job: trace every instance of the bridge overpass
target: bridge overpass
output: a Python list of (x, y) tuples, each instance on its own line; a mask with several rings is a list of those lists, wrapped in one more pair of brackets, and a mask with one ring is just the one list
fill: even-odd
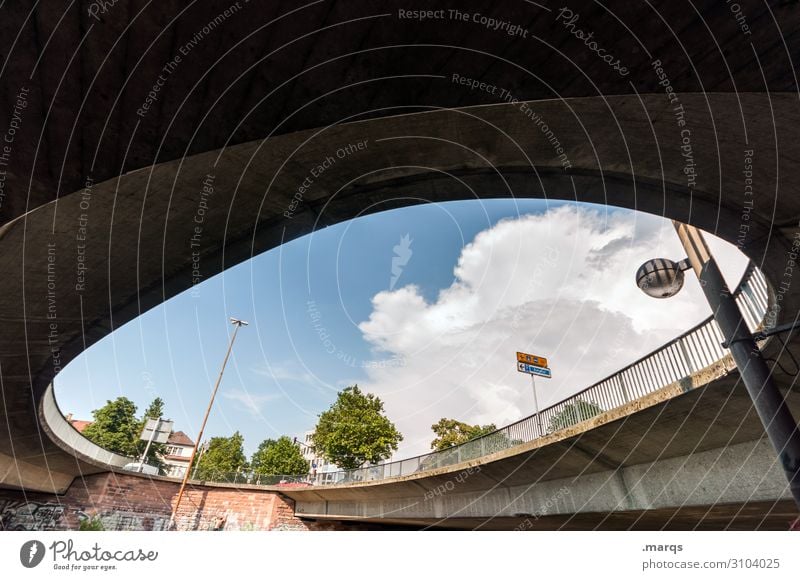
[[(477, 198), (532, 197), (593, 202), (645, 211), (689, 223), (736, 244), (762, 270), (775, 297), (765, 317), (768, 325), (794, 322), (800, 307), (795, 261), (800, 233), (800, 150), (795, 66), (800, 15), (789, 5), (754, 7), (749, 15), (753, 30), (746, 36), (726, 6), (717, 3), (670, 5), (657, 13), (647, 4), (574, 2), (583, 23), (599, 22), (626, 61), (628, 76), (610, 76), (547, 8), (532, 3), (511, 8), (459, 2), (458, 9), (525, 24), (532, 38), (515, 38), (474, 24), (415, 22), (397, 16), (402, 3), (387, 3), (378, 14), (370, 3), (329, 1), (297, 7), (222, 14), (213, 3), (186, 4), (174, 0), (138, 12), (133, 3), (119, 2), (95, 19), (80, 1), (64, 9), (50, 2), (4, 8), (0, 79), (8, 106), (0, 109), (0, 129), (14, 138), (3, 173), (0, 240), (0, 374), (0, 486), (60, 494), (80, 476), (107, 470), (113, 459), (64, 444), (48, 425), (48, 387), (61, 367), (116, 328), (193, 285), (198, 270), (204, 278), (287, 241), (358, 215), (420, 203)], [(630, 433), (643, 447), (641, 455), (612, 452), (586, 432), (574, 447), (560, 439), (508, 454), (554, 460), (553, 448), (570, 449), (551, 471), (508, 470), (509, 455), (498, 462), (510, 475), (526, 473), (535, 482), (560, 481), (584, 470), (617, 494), (623, 483), (633, 490), (619, 506), (629, 512), (661, 508), (663, 499), (637, 485), (636, 465), (680, 458), (727, 448), (751, 458), (747, 446), (763, 437), (733, 385), (728, 397), (712, 398), (716, 386), (686, 393), (652, 407), (667, 413), (682, 401), (698, 400), (691, 413), (710, 411), (713, 428), (692, 432), (693, 420)], [(362, 483), (340, 488), (291, 492), (310, 516), (341, 509), (340, 517), (373, 517), (393, 511), (376, 499), (359, 507), (340, 498), (383, 484)], [(796, 410), (793, 360), (800, 356), (800, 340), (793, 334), (764, 346), (779, 383)], [(312, 168), (337, 149), (356, 145), (356, 151), (326, 172), (298, 198), (298, 188)], [(643, 411), (592, 429), (619, 444)], [(211, 178), (214, 194), (207, 200), (199, 255), (190, 246), (204, 185)], [(522, 480), (500, 477), (487, 467), (471, 486), (495, 477), (513, 500)], [(579, 451), (584, 444), (608, 458), (581, 464)], [(502, 517), (537, 513), (530, 497)], [(171, 72), (154, 99), (148, 96), (165, 66)], [(411, 476), (398, 490), (431, 490)], [(408, 518), (426, 522), (440, 515), (410, 510)], [(716, 412), (737, 399), (743, 406), (731, 416)], [(745, 194), (745, 163), (755, 185), (751, 197)], [(500, 87), (518, 101), (498, 98), (487, 86)], [(454, 81), (454, 75), (480, 81), (473, 89)], [(547, 133), (531, 121), (530, 110), (547, 123)], [(748, 506), (744, 494), (722, 496)], [(455, 492), (437, 500), (440, 506), (458, 496)], [(590, 501), (578, 488), (568, 495)], [(179, 64), (173, 57), (192, 47)]]
[[(576, 426), (496, 454), (429, 471), (383, 480), (288, 490), (282, 492), (296, 502), (296, 515), (317, 520), (349, 520), (459, 529), (786, 529), (798, 515), (782, 470), (736, 372), (686, 392), (677, 384)], [(800, 398), (795, 394), (789, 398), (795, 414), (800, 410)]]
[[(720, 346), (722, 335), (711, 317), (680, 336), (624, 368), (551, 407), (479, 439), (438, 452), (371, 467), (322, 475), (311, 480), (313, 487), (264, 485), (239, 477), (239, 485), (219, 479), (194, 484), (277, 492), (294, 500), (294, 515), (307, 521), (397, 527), (463, 529), (783, 529), (794, 519), (796, 509), (779, 461), (767, 439), (730, 355)], [(82, 437), (62, 416), (51, 388), (44, 396), (42, 425), (61, 449), (117, 472), (132, 459), (110, 453)], [(763, 276), (751, 266), (734, 294), (752, 329), (760, 325), (772, 296)], [(539, 432), (539, 417), (545, 426), (580, 401), (592, 402), (606, 410), (588, 419)], [(787, 400), (795, 412), (800, 411), (800, 395), (787, 391)]]

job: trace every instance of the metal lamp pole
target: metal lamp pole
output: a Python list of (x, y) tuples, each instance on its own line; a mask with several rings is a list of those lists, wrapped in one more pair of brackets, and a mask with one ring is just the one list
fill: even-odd
[(236, 327), (229, 343), (227, 351), (223, 361), (222, 366), (215, 385), (198, 435), (190, 458), (189, 465), (186, 470), (175, 505), (172, 512), (169, 524), (168, 529), (172, 529), (175, 524), (175, 520), (185, 489), (188, 480), (191, 473), (191, 466), (203, 435), (204, 430), (217, 392), (230, 354), (239, 329), (249, 323), (242, 320), (231, 318), (230, 321)]
[(770, 370), (746, 325), (735, 299), (731, 294), (711, 253), (700, 231), (694, 227), (673, 221), (679, 237), (688, 257), (688, 261), (700, 280), (702, 289), (738, 369), (743, 382), (769, 438), (779, 457), (796, 504), (800, 509), (800, 432), (793, 416), (771, 375)]

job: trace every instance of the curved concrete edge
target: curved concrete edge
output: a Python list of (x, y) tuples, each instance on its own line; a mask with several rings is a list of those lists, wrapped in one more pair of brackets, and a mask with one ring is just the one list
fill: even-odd
[[(332, 171), (329, 175), (331, 182), (325, 184), (320, 198), (308, 201), (308, 207), (291, 222), (297, 225), (284, 237), (279, 236), (277, 230), (288, 221), (279, 219), (289, 197), (288, 193), (283, 195), (285, 183), (276, 184), (275, 191), (280, 193), (262, 217), (258, 209), (258, 200), (263, 198), (263, 183), (285, 156), (286, 151), (310, 135), (290, 135), (278, 143), (270, 141), (274, 148), (264, 149), (262, 156), (255, 158), (246, 154), (258, 148), (259, 144), (248, 144), (228, 151), (220, 173), (220, 185), (229, 172), (239, 176), (243, 160), (253, 160), (253, 166), (259, 169), (237, 193), (237, 200), (242, 200), (241, 213), (235, 217), (244, 224), (237, 232), (236, 240), (247, 240), (247, 252), (234, 250), (231, 258), (231, 246), (225, 246), (225, 261), (217, 266), (223, 269), (250, 255), (312, 230), (319, 225), (312, 217), (315, 208), (331, 205), (334, 210), (330, 215), (331, 223), (352, 217), (352, 209), (363, 206), (360, 202), (370, 195), (381, 200), (386, 192), (396, 193), (397, 183), (387, 175), (383, 181), (353, 184), (351, 195), (330, 196), (341, 187), (343, 183), (350, 183), (353, 176), (341, 166), (342, 174), (335, 177)], [(128, 269), (115, 270), (113, 290), (99, 283), (97, 288), (92, 287), (92, 292), (101, 292), (101, 296), (111, 296), (110, 302), (95, 307), (91, 300), (85, 299), (83, 303), (92, 306), (89, 312), (80, 310), (75, 296), (66, 294), (59, 303), (59, 310), (64, 316), (61, 330), (63, 362), (67, 362), (85, 347), (108, 333), (111, 328), (127, 321), (188, 286), (190, 276), (183, 276), (191, 262), (184, 257), (168, 254), (168, 263), (141, 264), (142, 272), (138, 278)], [(3, 367), (8, 370), (6, 390), (9, 397), (7, 412), (13, 421), (8, 420), (10, 427), (24, 430), (30, 449), (21, 454), (11, 451), (15, 442), (3, 442), (3, 454), (19, 457), (22, 462), (27, 455), (41, 463), (33, 454), (39, 451), (42, 458), (55, 454), (56, 445), (45, 445), (42, 438), (30, 426), (38, 415), (39, 388), (43, 390), (52, 378), (53, 371), (47, 348), (27, 353), (28, 360), (18, 357)], [(344, 143), (368, 130), (378, 132), (373, 137), (392, 137), (398, 131), (408, 134), (407, 124), (419, 132), (440, 135), (448, 135), (454, 132), (466, 136), (474, 136), (476, 142), (485, 143), (486, 121), (498, 126), (506, 126), (510, 132), (522, 131), (521, 137), (525, 136), (525, 127), (520, 127), (515, 115), (510, 115), (507, 107), (489, 106), (479, 108), (483, 118), (479, 121), (470, 117), (476, 126), (466, 132), (451, 115), (465, 113), (448, 111), (443, 115), (412, 115), (387, 119), (383, 123), (367, 122), (329, 129), (333, 137), (339, 136)], [(94, 190), (92, 206), (93, 219), (102, 224), (107, 220), (115, 224), (114, 230), (124, 238), (127, 232), (137, 230), (142, 224), (133, 217), (141, 215), (141, 194), (149, 190), (144, 184), (148, 178), (147, 172), (140, 171), (123, 176), (128, 179), (112, 180), (119, 189), (103, 192), (101, 183)], [(53, 221), (51, 212), (55, 207), (45, 207), (25, 215), (25, 220), (17, 220), (0, 229), (0, 236), (7, 245), (9, 257), (13, 255), (15, 244), (25, 249), (26, 263), (46, 264), (46, 248), (30, 243), (39, 237), (52, 234)], [(386, 157), (405, 159), (407, 164), (418, 166), (420, 160), (438, 159), (442, 167), (469, 174), (481, 169), (459, 155), (433, 147), (419, 144), (391, 149), (388, 144), (398, 142), (382, 139), (382, 149), (376, 147), (369, 150), (372, 157), (360, 159), (356, 169), (363, 173), (364, 165), (371, 158), (371, 168), (380, 169)], [(203, 172), (194, 171), (208, 166), (207, 162), (214, 154), (202, 154), (186, 160), (186, 164), (195, 163), (176, 177), (171, 172), (175, 164), (156, 168), (150, 173), (154, 178), (152, 189), (159, 191), (170, 189), (187, 194), (175, 197), (175, 215), (184, 215), (194, 210), (197, 201), (189, 195), (198, 185), (186, 176)], [(750, 256), (766, 268), (765, 276), (773, 275), (776, 281), (780, 279), (791, 228), (784, 228), (786, 233), (776, 241), (762, 243), (763, 228), (759, 227), (753, 235), (753, 245), (745, 248)], [(519, 152), (509, 151), (510, 146), (492, 142), (492, 162), (495, 166), (516, 168), (527, 186), (518, 188), (521, 195), (538, 195), (538, 191), (531, 190), (530, 175), (538, 170), (527, 166), (519, 158)], [(649, 109), (642, 110), (644, 105), (653, 106), (652, 114), (663, 110), (662, 96), (652, 95), (644, 99), (609, 98), (607, 105), (613, 104), (620, 113), (628, 112), (619, 118), (636, 124), (637, 119), (643, 120), (651, 116)], [(22, 324), (18, 319), (19, 306), (13, 298), (24, 294), (19, 290), (17, 281), (9, 280), (4, 285), (2, 294), (9, 297), (7, 308), (9, 320), (6, 342), (16, 358), (15, 344), (20, 342)], [(649, 179), (657, 179), (666, 189), (650, 192), (644, 197), (652, 202), (649, 207), (655, 207), (657, 200), (663, 208), (665, 191), (671, 201), (672, 185), (679, 183), (679, 176), (654, 170), (641, 171), (637, 170), (633, 184), (642, 184)], [(59, 228), (56, 236), (68, 246), (75, 234), (69, 227), (79, 215), (79, 199), (74, 192), (59, 201)], [(788, 95), (770, 99), (765, 104), (763, 95), (746, 95), (747, 101), (752, 103), (754, 111), (772, 110), (773, 104), (778, 118), (790, 121), (797, 116), (795, 106), (789, 106)], [(93, 245), (101, 249), (90, 257), (93, 261), (91, 267), (98, 271), (110, 271), (109, 256), (109, 241), (99, 236)], [(593, 156), (575, 176), (578, 182), (587, 171), (595, 171), (602, 175), (609, 175), (615, 171), (621, 175), (628, 170), (613, 163), (596, 164)], [(47, 328), (46, 321), (30, 320), (25, 323), (25, 332), (35, 344), (46, 344)], [(564, 126), (565, 141), (570, 134), (571, 150), (575, 160), (587, 158), (587, 153), (580, 154), (584, 134), (575, 127)], [(632, 199), (641, 200), (641, 196), (632, 198), (614, 197), (616, 189), (608, 193), (613, 197), (606, 199), (599, 195), (606, 190), (596, 189), (593, 194), (586, 197), (586, 201), (604, 199), (610, 204), (628, 207)], [(796, 303), (797, 292), (793, 290), (784, 295), (783, 310), (777, 313), (778, 323), (793, 316), (792, 308)], [(652, 139), (652, 128), (645, 123), (641, 125), (639, 139), (631, 141), (636, 150), (647, 150)], [(598, 115), (607, 110), (590, 99), (576, 99), (569, 106), (585, 105), (587, 116)], [(717, 143), (707, 141), (717, 134), (712, 129), (720, 123), (707, 126), (702, 123), (696, 127), (698, 143)], [(210, 235), (217, 231), (209, 225), (209, 257), (218, 256), (225, 243)], [(324, 150), (324, 143), (305, 151), (305, 157), (297, 160), (299, 166), (304, 167)], [(150, 224), (149, 217), (166, 215), (162, 207), (157, 204), (161, 197), (152, 195), (148, 199), (154, 200), (152, 210), (148, 204), (148, 212), (143, 223)], [(716, 95), (706, 95), (702, 102), (707, 106), (709, 97), (715, 104), (715, 109), (731, 110), (729, 99)], [(678, 195), (676, 204), (664, 210), (666, 215), (678, 219), (685, 214), (682, 197)], [(46, 295), (31, 284), (26, 304), (32, 308), (42, 306), (42, 312), (47, 310), (35, 300)], [(603, 144), (611, 149), (604, 151), (603, 158), (612, 159), (623, 158), (614, 146), (623, 146), (607, 138)], [(783, 196), (779, 207), (787, 216), (794, 214), (790, 196)], [(226, 198), (213, 211), (215, 219), (225, 218)], [(723, 142), (723, 146), (731, 142), (732, 151), (724, 150), (723, 159), (736, 158), (733, 138)], [(133, 279), (149, 281), (142, 294), (130, 290), (138, 287)], [(457, 197), (456, 192), (434, 189), (444, 200)], [(605, 129), (609, 123), (597, 118), (597, 133), (610, 134)], [(735, 242), (736, 232), (729, 228), (721, 232), (722, 237)], [(692, 218), (693, 224), (709, 229), (710, 220)], [(783, 189), (791, 190), (794, 177), (791, 171), (787, 182), (782, 182)], [(792, 161), (782, 149), (780, 162), (792, 167)], [(265, 226), (264, 233), (253, 234), (254, 215), (258, 216), (254, 225)], [(732, 215), (738, 201), (725, 204), (727, 215)], [(556, 108), (552, 112), (554, 120), (560, 117), (555, 103), (547, 102), (542, 105)], [(413, 185), (418, 188), (419, 180), (430, 179), (425, 175), (413, 176)], [(533, 153), (543, 149), (522, 139)], [(91, 323), (77, 325), (78, 313)], [(115, 257), (124, 257), (128, 248), (123, 245)], [(153, 281), (160, 280), (165, 271), (169, 273), (162, 286)], [(726, 171), (725, 175), (733, 179), (732, 175), (739, 176), (737, 171)], [(65, 469), (71, 465), (72, 456), (65, 458)], [(669, 131), (664, 140), (658, 140), (663, 145), (669, 143)], [(175, 239), (188, 239), (177, 230)], [(297, 173), (293, 170), (287, 178), (297, 178)], [(334, 197), (343, 205), (337, 206), (331, 201)], [(693, 198), (693, 207), (703, 200)], [(485, 190), (492, 191), (494, 196), (499, 196), (495, 188)], [(632, 130), (625, 135), (638, 135), (637, 131)], [(37, 369), (31, 380), (30, 368)], [(728, 118), (727, 124), (739, 125)], [(214, 274), (217, 263), (208, 272)], [(733, 181), (726, 181), (722, 184), (727, 187)], [(762, 223), (760, 219), (752, 222), (756, 225)], [(723, 219), (723, 227), (729, 222)], [(32, 483), (38, 485), (38, 477)], [(700, 107), (699, 101), (692, 106)], [(768, 136), (774, 141), (771, 131)], [(116, 216), (117, 221), (107, 216)], [(18, 444), (22, 443), (15, 434)], [(642, 163), (650, 163), (645, 158)], [(710, 196), (716, 200), (720, 196)], [(714, 213), (718, 221), (719, 213)], [(98, 227), (98, 232), (106, 231)], [(146, 235), (141, 239), (151, 239)], [(220, 192), (228, 191), (221, 187)], [(776, 283), (769, 282), (773, 288)], [(556, 188), (555, 193), (563, 190)]]
[(311, 498), (318, 492), (322, 493), (343, 490), (359, 490), (366, 491), (370, 488), (401, 483), (411, 483), (430, 478), (434, 479), (444, 476), (452, 476), (460, 473), (482, 468), (493, 463), (507, 459), (526, 455), (531, 452), (572, 438), (592, 430), (598, 427), (622, 420), (644, 409), (655, 406), (696, 389), (702, 388), (726, 376), (737, 368), (732, 358), (729, 354), (723, 359), (695, 373), (690, 377), (676, 382), (627, 404), (605, 412), (567, 428), (538, 439), (479, 458), (435, 469), (402, 476), (379, 480), (310, 487), (303, 489), (292, 489), (288, 495), (299, 501), (300, 497)]
[(60, 409), (55, 398), (53, 385), (51, 384), (45, 391), (39, 405), (39, 420), (45, 432), (54, 443), (81, 461), (93, 466), (109, 468), (114, 467), (120, 468), (137, 459), (110, 451), (92, 442), (73, 427), (71, 423), (67, 421)]
[(534, 518), (553, 515), (649, 510), (677, 507), (702, 506), (791, 499), (790, 489), (768, 440), (762, 439), (701, 452), (684, 457), (675, 457), (653, 462), (522, 485), (511, 486), (497, 485), (488, 488), (459, 493), (457, 485), (442, 488), (439, 493), (421, 492), (415, 497), (377, 498), (371, 501), (317, 500), (301, 498), (299, 492), (288, 493), (296, 502), (297, 516), (319, 519), (359, 519), (382, 518), (438, 519), (523, 517)]

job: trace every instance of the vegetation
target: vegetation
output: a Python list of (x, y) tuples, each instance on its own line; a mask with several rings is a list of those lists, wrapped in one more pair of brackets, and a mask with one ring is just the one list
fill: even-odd
[(99, 516), (92, 516), (94, 517), (82, 519), (79, 523), (79, 531), (104, 531), (105, 529), (101, 519)]
[(321, 414), (313, 437), (313, 444), (317, 452), (343, 469), (354, 469), (362, 466), (367, 462), (375, 464), (391, 456), (392, 452), (397, 450), (398, 444), (403, 438), (395, 426), (385, 415), (382, 401), (375, 395), (362, 393), (356, 384), (341, 391), (330, 409)]
[(230, 437), (214, 437), (210, 439), (207, 450), (197, 459), (193, 463), (191, 469), (197, 468), (193, 478), (200, 480), (213, 480), (218, 479), (222, 476), (228, 476), (247, 469), (247, 463), (243, 447), (243, 436), (237, 431)]
[[(137, 437), (137, 456), (141, 457), (147, 447), (147, 441), (139, 439), (147, 419), (159, 419), (163, 417), (164, 411), (164, 402), (159, 396), (151, 402), (143, 416)], [(165, 465), (161, 458), (165, 453), (165, 444), (154, 442), (150, 447), (145, 458), (145, 462), (157, 467), (160, 473), (164, 473), (165, 469)]]
[(304, 475), (308, 473), (309, 467), (308, 462), (304, 459), (298, 446), (287, 436), (282, 436), (277, 440), (267, 439), (261, 443), (251, 459), (251, 469), (254, 473), (262, 475)]
[(554, 432), (576, 424), (602, 413), (604, 409), (595, 403), (587, 401), (577, 398), (574, 403), (569, 403), (559, 412), (550, 419), (548, 426), (548, 432)]
[(437, 451), (440, 451), (496, 431), (496, 426), (492, 424), (480, 426), (481, 425), (471, 425), (452, 419), (442, 418), (435, 424), (430, 427), (437, 437), (431, 442), (431, 448)]
[(94, 421), (83, 430), (82, 434), (97, 445), (114, 452), (133, 457), (139, 453), (138, 444), (142, 423), (136, 416), (137, 408), (135, 404), (125, 397), (119, 397), (112, 401), (107, 401), (106, 405), (92, 412)]
[[(141, 440), (140, 437), (147, 418), (160, 418), (164, 410), (164, 401), (160, 398), (154, 399), (141, 418), (136, 418), (137, 408), (133, 402), (125, 397), (119, 397), (113, 401), (109, 400), (104, 406), (92, 412), (94, 421), (83, 430), (82, 434), (97, 445), (114, 452), (139, 459), (147, 446), (147, 441)], [(145, 461), (163, 470), (163, 463), (160, 458), (164, 450), (164, 445), (155, 443), (150, 447)]]

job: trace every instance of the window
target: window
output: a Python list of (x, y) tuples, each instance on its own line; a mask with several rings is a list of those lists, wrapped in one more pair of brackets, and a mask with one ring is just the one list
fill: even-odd
[(177, 477), (183, 477), (185, 474), (185, 469), (187, 468), (180, 466), (170, 466), (169, 473), (170, 476)]

